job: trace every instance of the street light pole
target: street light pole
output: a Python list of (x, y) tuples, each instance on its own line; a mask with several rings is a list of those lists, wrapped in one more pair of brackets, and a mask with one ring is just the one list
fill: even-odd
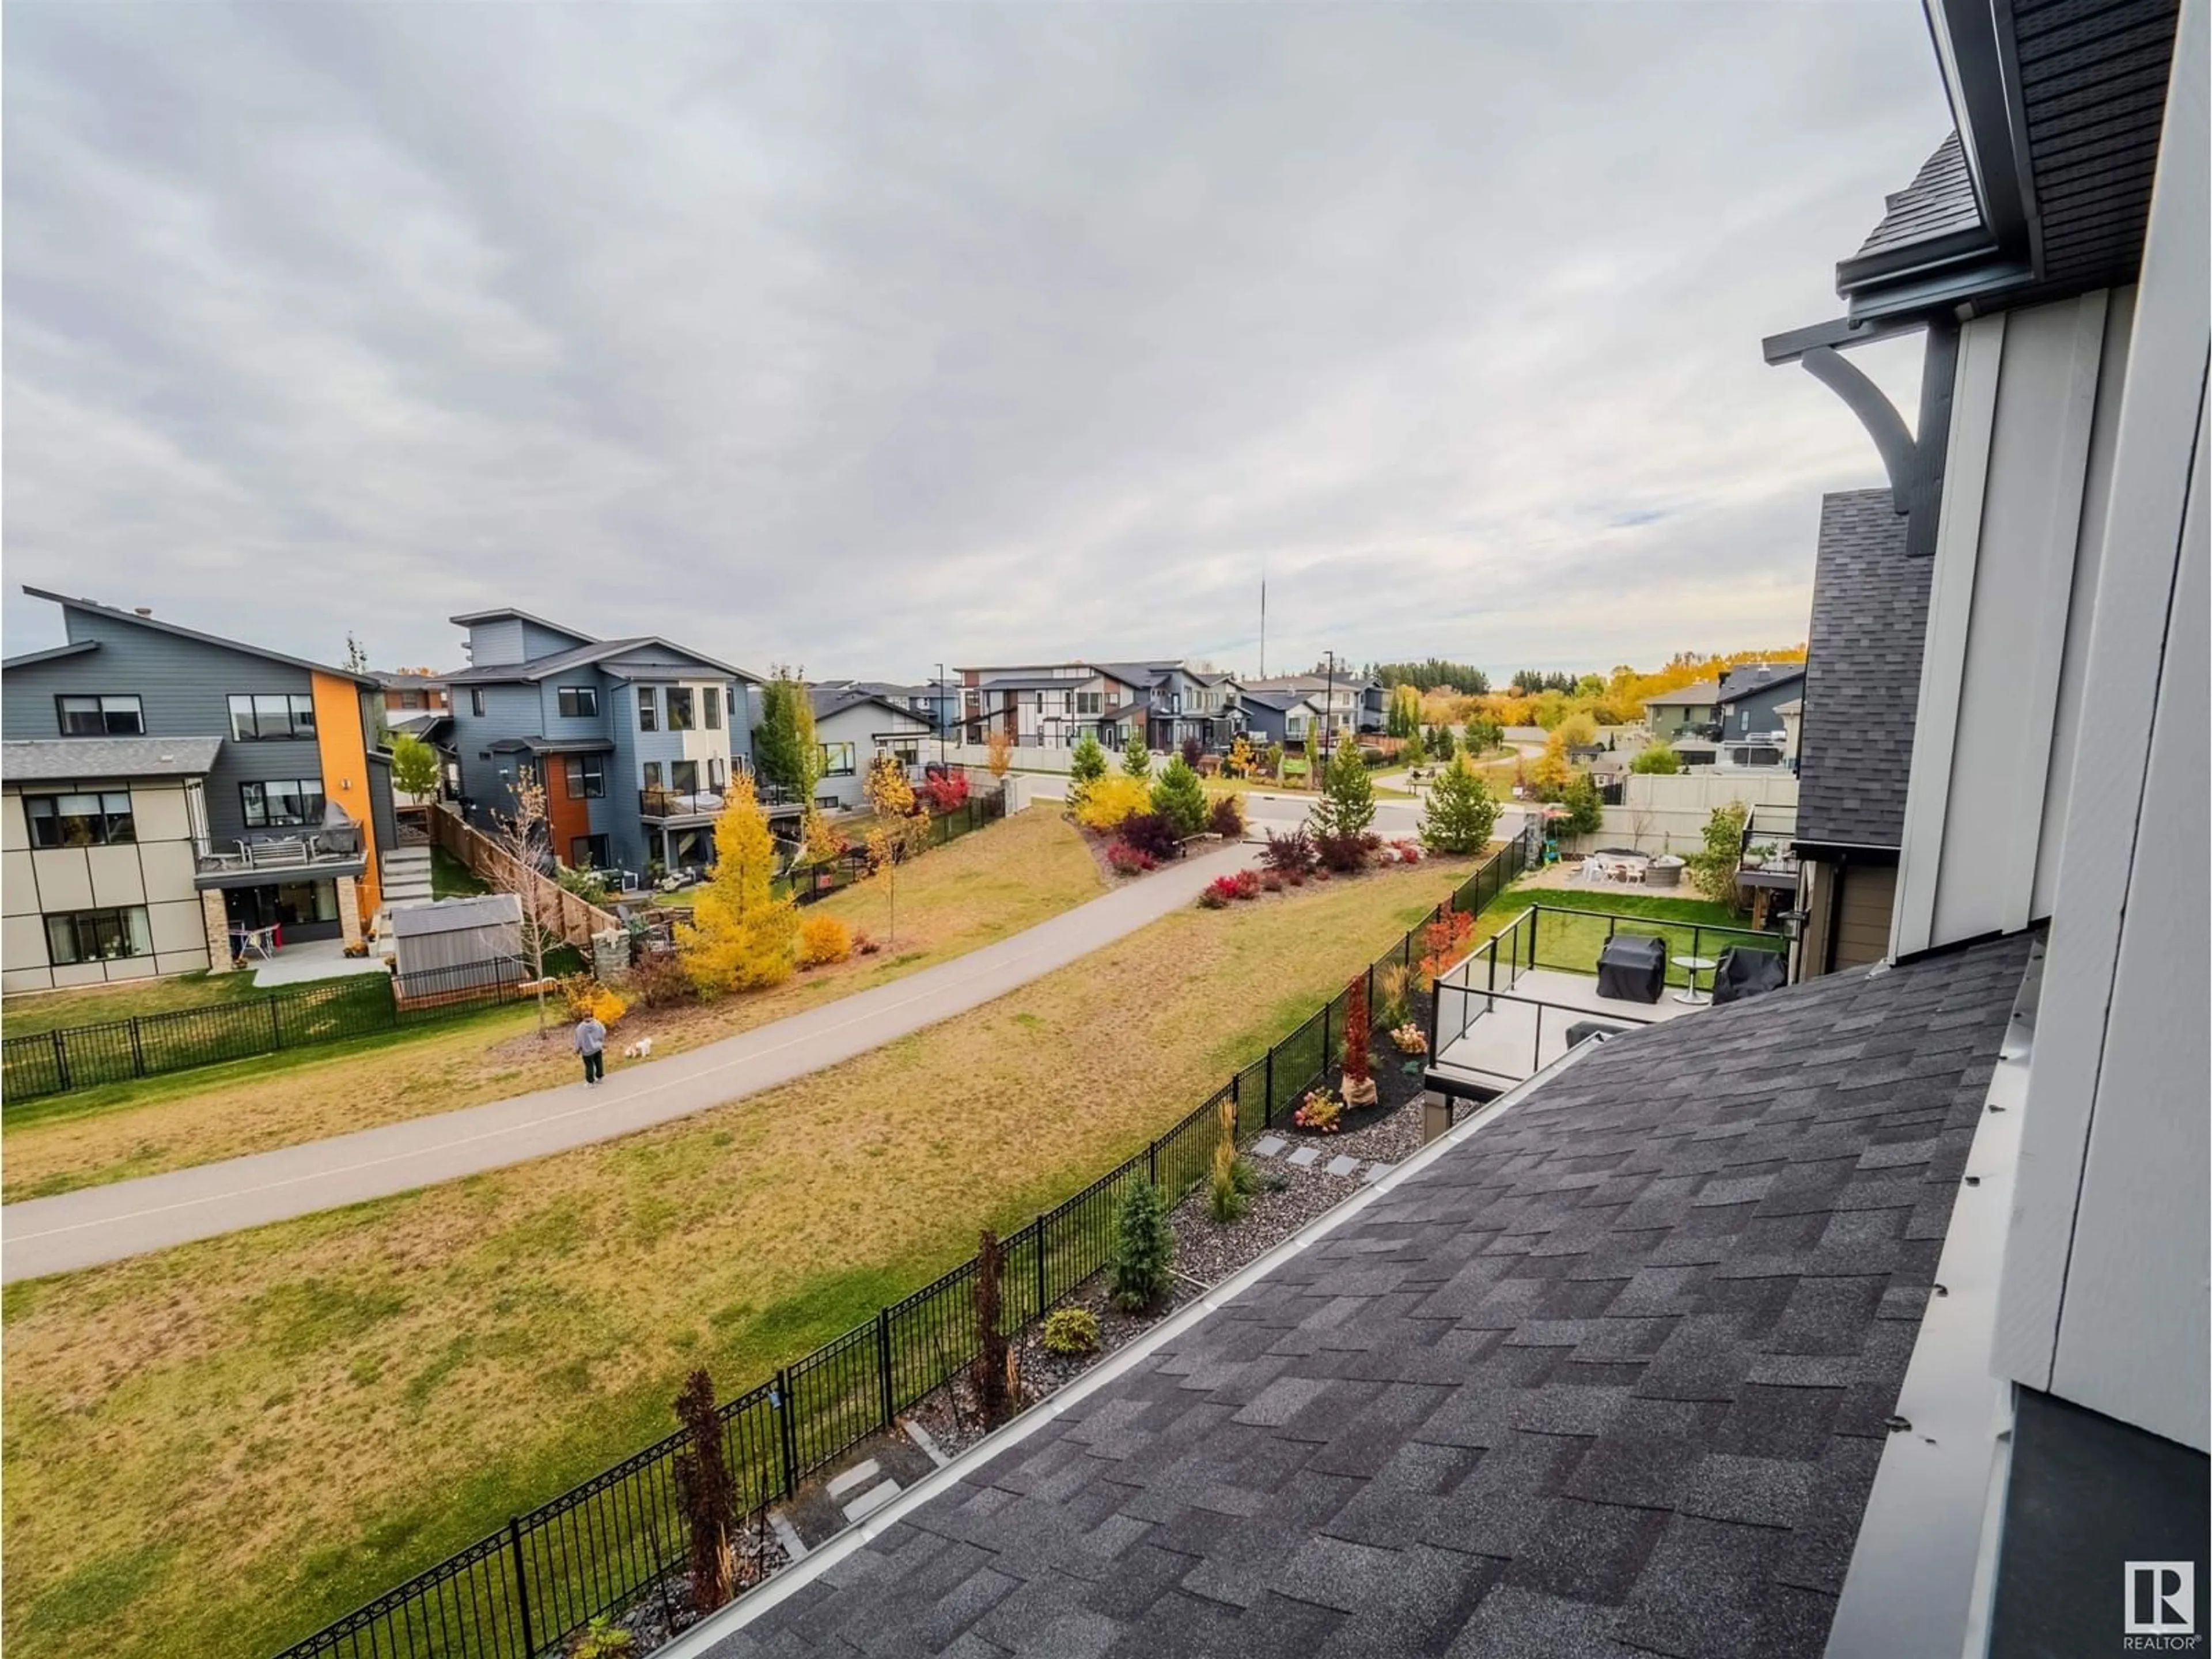
[(1333, 751), (1335, 738), (1335, 716), (1334, 699), (1334, 686), (1335, 659), (1334, 653), (1333, 649), (1327, 653), (1328, 672), (1328, 686), (1325, 701), (1325, 748)]
[(932, 701), (939, 740), (940, 769), (945, 766), (945, 727), (947, 718), (946, 672), (945, 664), (941, 661), (937, 665), (938, 678)]

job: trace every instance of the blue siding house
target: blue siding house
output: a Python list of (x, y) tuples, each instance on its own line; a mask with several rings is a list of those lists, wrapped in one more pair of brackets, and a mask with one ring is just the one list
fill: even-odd
[[(701, 868), (713, 861), (713, 826), (731, 777), (751, 775), (750, 694), (759, 677), (655, 635), (605, 640), (517, 610), (499, 608), (450, 618), (467, 632), (468, 667), (447, 677), (462, 811), (476, 827), (489, 830), (514, 811), (514, 784), (526, 769), (546, 784), (550, 851), (564, 865), (644, 872), (652, 866)], [(759, 791), (772, 816), (799, 817), (805, 805), (763, 784)]]

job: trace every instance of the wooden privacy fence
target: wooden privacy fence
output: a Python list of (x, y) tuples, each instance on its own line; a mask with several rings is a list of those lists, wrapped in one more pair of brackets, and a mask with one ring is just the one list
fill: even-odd
[(520, 870), (526, 890), (517, 893), (524, 906), (548, 934), (589, 952), (593, 933), (623, 927), (620, 918), (562, 888), (542, 873), (521, 866), (492, 840), (467, 824), (450, 804), (442, 803), (430, 814), (434, 843), (465, 864), (471, 870), (501, 890), (516, 891), (514, 872)]

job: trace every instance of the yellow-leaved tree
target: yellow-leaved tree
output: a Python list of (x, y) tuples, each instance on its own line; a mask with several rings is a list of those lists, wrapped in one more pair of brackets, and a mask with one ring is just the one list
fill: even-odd
[(866, 842), (871, 878), (886, 892), (888, 914), (886, 944), (896, 945), (896, 897), (897, 866), (912, 850), (917, 850), (927, 831), (927, 817), (915, 812), (916, 797), (900, 763), (890, 754), (878, 754), (870, 765), (863, 790), (878, 818)]
[(678, 928), (678, 945), (688, 974), (702, 994), (764, 988), (789, 978), (794, 970), (799, 927), (796, 906), (789, 897), (778, 898), (773, 891), (775, 857), (774, 840), (749, 775), (732, 778), (715, 829), (716, 866), (712, 878), (699, 890), (690, 923)]
[(1225, 769), (1237, 777), (1249, 777), (1256, 759), (1253, 745), (1246, 734), (1239, 733), (1234, 740), (1225, 762)]

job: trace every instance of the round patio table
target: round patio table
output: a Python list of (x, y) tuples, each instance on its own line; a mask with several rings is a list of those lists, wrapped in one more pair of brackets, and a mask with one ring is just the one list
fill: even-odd
[(1688, 979), (1687, 989), (1674, 994), (1676, 1002), (1692, 1006), (1704, 1006), (1711, 1001), (1710, 993), (1701, 993), (1697, 987), (1697, 977), (1699, 973), (1710, 970), (1717, 966), (1717, 960), (1692, 955), (1681, 955), (1670, 957), (1674, 964), (1685, 969)]

